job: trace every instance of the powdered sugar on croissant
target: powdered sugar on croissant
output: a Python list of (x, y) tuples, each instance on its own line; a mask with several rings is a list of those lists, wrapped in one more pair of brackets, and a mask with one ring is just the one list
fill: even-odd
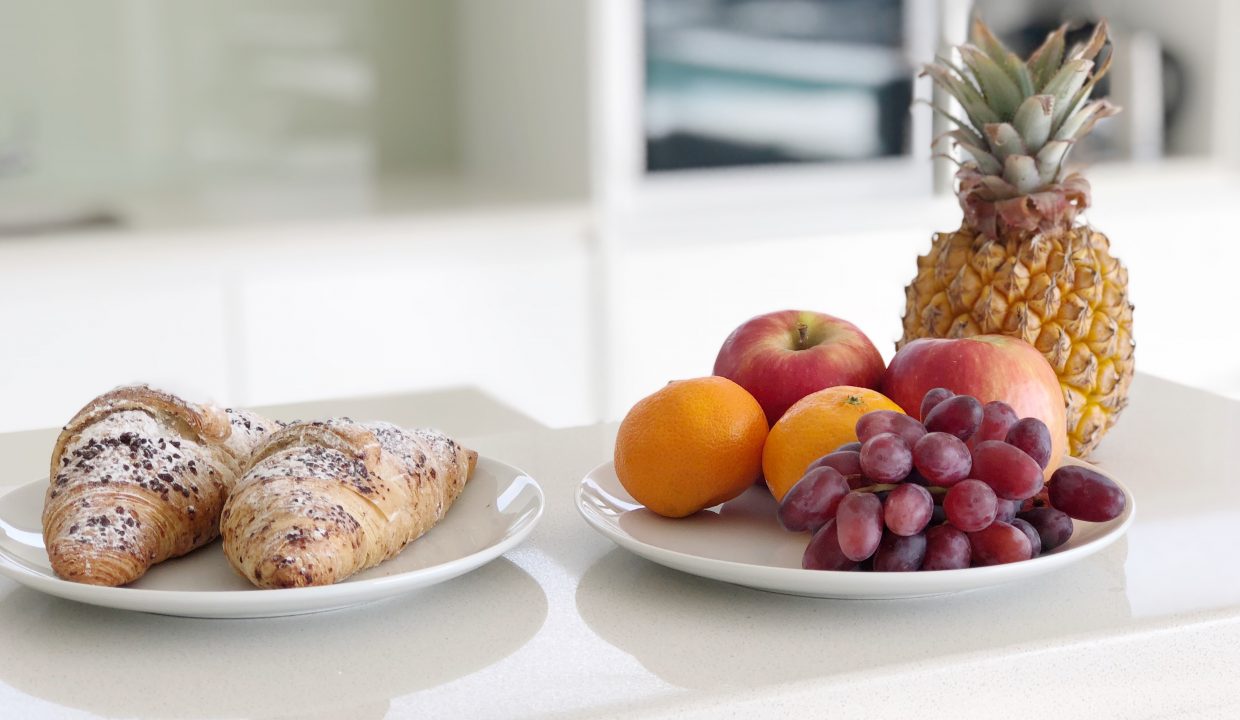
[(62, 431), (54, 450), (43, 516), (44, 541), (53, 570), (62, 578), (91, 584), (122, 585), (137, 579), (155, 563), (184, 554), (214, 539), (218, 533), (218, 518), (227, 494), (252, 449), (274, 425), (256, 415), (191, 404), (175, 396), (142, 386), (129, 386), (98, 397), (79, 412)]
[(332, 584), (386, 560), (437, 524), (462, 490), (478, 456), (444, 434), (431, 430), (407, 430), (388, 423), (361, 423), (346, 419), (293, 424), (272, 435), (253, 455), (251, 465), (230, 496), (220, 521), (225, 553), (236, 571), (261, 588)]

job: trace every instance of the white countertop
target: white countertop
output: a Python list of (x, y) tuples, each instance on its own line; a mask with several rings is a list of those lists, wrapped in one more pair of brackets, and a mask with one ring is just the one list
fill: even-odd
[[(470, 392), (281, 408), (279, 414), (370, 411), (400, 422), (438, 423), (490, 457), (518, 465), (539, 480), (547, 493), (547, 514), (526, 545), (469, 575), (399, 599), (323, 615), (247, 621), (194, 620), (113, 611), (50, 598), (0, 578), (0, 716), (28, 718), (192, 718), (655, 717), (970, 717), (980, 707), (999, 716), (1048, 718), (1237, 717), (1240, 709), (1240, 559), (1234, 549), (1240, 511), (1240, 470), (1233, 457), (1240, 432), (1240, 403), (1142, 375), (1134, 385), (1131, 407), (1093, 459), (1128, 484), (1139, 500), (1137, 518), (1127, 537), (1098, 555), (1049, 576), (961, 595), (901, 601), (830, 601), (770, 594), (684, 575), (630, 555), (589, 529), (573, 508), (572, 489), (587, 470), (610, 457), (615, 425), (549, 430)], [(0, 492), (38, 477), (53, 436), (51, 430), (0, 435)]]

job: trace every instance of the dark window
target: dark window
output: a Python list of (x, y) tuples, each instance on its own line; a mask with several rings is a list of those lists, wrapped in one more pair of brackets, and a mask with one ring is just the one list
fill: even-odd
[(644, 0), (645, 81), (644, 120), (647, 171), (656, 171), (773, 164), (852, 161), (907, 154), (913, 70), (906, 56), (904, 7), (900, 0)]

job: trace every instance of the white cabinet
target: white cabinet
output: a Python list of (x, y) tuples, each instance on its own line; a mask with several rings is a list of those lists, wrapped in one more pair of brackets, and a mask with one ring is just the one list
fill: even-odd
[(475, 386), (546, 424), (567, 425), (589, 422), (598, 416), (593, 346), (588, 342), (595, 305), (590, 292), (590, 264), (582, 214), (572, 209), (491, 213), (345, 224), (150, 235), (104, 235), (0, 241), (0, 432), (61, 424), (95, 394), (119, 384), (140, 380), (176, 389), (190, 397), (247, 405), (458, 386)]
[(506, 220), (405, 224), (374, 227), (364, 239), (323, 232), (277, 262), (266, 259), (240, 275), (240, 355), (245, 374), (241, 382), (251, 403), (266, 404), (322, 397), (474, 385), (548, 424), (579, 424), (595, 418), (588, 328), (593, 302), (588, 285), (588, 255), (582, 227), (571, 218), (527, 224)]
[[(120, 383), (144, 380), (226, 403), (257, 405), (451, 387), (475, 387), (546, 425), (563, 426), (621, 417), (631, 404), (671, 379), (709, 375), (717, 350), (729, 331), (751, 315), (796, 307), (835, 314), (859, 325), (889, 359), (900, 332), (904, 288), (935, 230), (952, 230), (960, 218), (951, 198), (894, 204), (862, 212), (884, 228), (863, 230), (832, 208), (799, 217), (768, 204), (746, 212), (688, 213), (639, 226), (605, 227), (582, 206), (488, 209), (309, 225), (0, 240), (0, 432), (61, 424), (91, 396)], [(1129, 266), (1136, 325), (1138, 370), (1240, 397), (1240, 367), (1224, 320), (1240, 252), (1226, 237), (1227, 213), (1240, 191), (1237, 174), (1194, 163), (1098, 168), (1091, 220), (1113, 239), (1115, 254)]]
[(224, 396), (230, 383), (224, 288), (218, 267), (189, 260), (171, 264), (164, 253), (140, 243), (103, 238), (42, 239), (0, 242), (0, 431), (62, 424), (91, 397), (115, 385), (139, 380), (174, 385), (194, 397)]

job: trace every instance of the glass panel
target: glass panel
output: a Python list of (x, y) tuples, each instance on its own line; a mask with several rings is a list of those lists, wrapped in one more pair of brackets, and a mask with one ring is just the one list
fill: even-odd
[(647, 171), (813, 162), (853, 161), (907, 154), (913, 69), (905, 54), (905, 10), (901, 0), (644, 0), (645, 77), (644, 120)]

